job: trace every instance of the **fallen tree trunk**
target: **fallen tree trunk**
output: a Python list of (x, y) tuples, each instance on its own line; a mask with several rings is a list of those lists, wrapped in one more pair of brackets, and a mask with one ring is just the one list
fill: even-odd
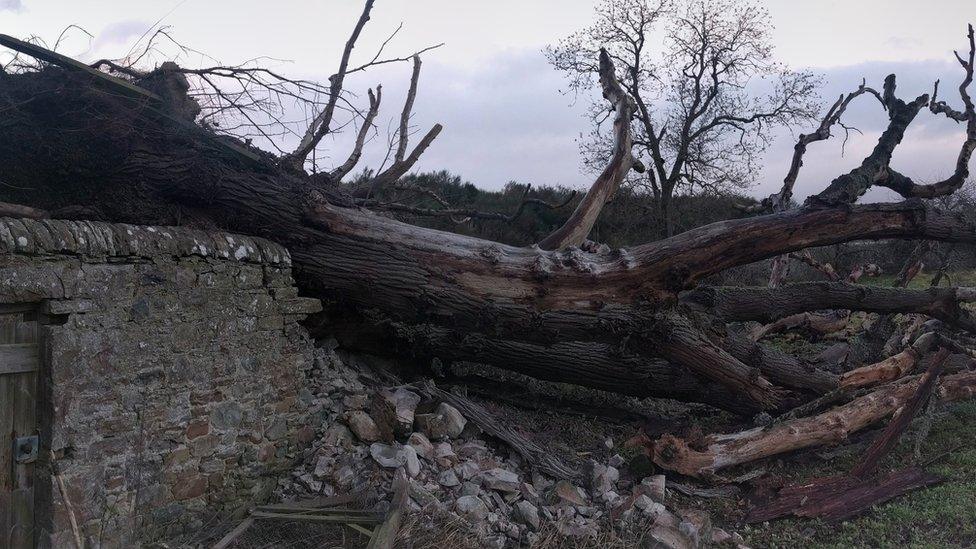
[(919, 313), (936, 318), (953, 326), (976, 333), (976, 317), (960, 305), (976, 301), (976, 288), (947, 288), (931, 287), (924, 289), (872, 286), (835, 282), (812, 282), (794, 284), (776, 288), (740, 287), (701, 287), (682, 295), (682, 301), (692, 307), (710, 311), (729, 321), (755, 320), (769, 322), (797, 313), (816, 310), (846, 309), (887, 314), (898, 313)]
[[(741, 346), (711, 329), (716, 314), (728, 320), (763, 317), (828, 307), (921, 311), (971, 327), (969, 316), (953, 309), (964, 294), (899, 295), (893, 306), (871, 294), (831, 287), (828, 303), (818, 288), (781, 288), (778, 294), (724, 294), (697, 314), (704, 302), (678, 298), (678, 293), (725, 269), (811, 247), (862, 239), (923, 238), (954, 242), (976, 242), (976, 226), (916, 200), (895, 204), (821, 205), (707, 225), (661, 241), (608, 251), (585, 251), (572, 246), (551, 250), (517, 247), (411, 225), (355, 207), (355, 202), (339, 187), (323, 185), (259, 151), (245, 150), (205, 131), (187, 131), (187, 124), (150, 103), (100, 92), (90, 73), (68, 74), (49, 67), (39, 72), (3, 76), (2, 108), (11, 108), (0, 137), (0, 161), (5, 167), (11, 201), (55, 211), (83, 211), (84, 217), (139, 223), (192, 223), (264, 236), (284, 244), (291, 252), (296, 280), (305, 295), (317, 297), (370, 322), (395, 324), (400, 330), (434, 334), (422, 347), (426, 357), (480, 358), (493, 365), (595, 387), (619, 387), (632, 381), (653, 386), (629, 391), (726, 403), (728, 408), (779, 409), (792, 397), (789, 387), (825, 392), (835, 380), (804, 369), (759, 347)], [(593, 357), (606, 348), (622, 349), (644, 368), (635, 374)], [(614, 167), (593, 205), (601, 204), (632, 162), (629, 154), (614, 154)], [(588, 351), (559, 365), (550, 356), (553, 345), (585, 345)], [(474, 343), (458, 351), (458, 341), (487, 341), (488, 351), (476, 352)], [(518, 362), (505, 360), (497, 349), (522, 354)], [(580, 231), (573, 229), (571, 239), (558, 238), (563, 245), (577, 242)], [(670, 383), (690, 373), (696, 383)], [(629, 136), (618, 135), (618, 150)], [(589, 213), (574, 228), (589, 224)]]

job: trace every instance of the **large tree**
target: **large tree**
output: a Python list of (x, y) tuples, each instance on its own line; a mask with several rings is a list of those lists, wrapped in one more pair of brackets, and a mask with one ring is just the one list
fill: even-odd
[[(755, 180), (759, 161), (774, 128), (809, 121), (817, 111), (816, 92), (819, 80), (810, 73), (793, 71), (774, 59), (770, 33), (772, 26), (766, 9), (749, 0), (603, 0), (596, 8), (594, 23), (545, 50), (550, 63), (568, 76), (569, 91), (588, 97), (598, 75), (597, 53), (604, 47), (616, 66), (618, 80), (635, 105), (632, 121), (635, 154), (648, 168), (632, 182), (651, 190), (668, 237), (676, 231), (673, 198), (676, 193), (745, 187)], [(607, 152), (602, 124), (607, 115), (605, 102), (596, 100), (589, 111), (596, 128), (582, 145), (589, 160), (601, 163)]]
[[(631, 118), (640, 107), (620, 83), (609, 51), (597, 54), (602, 92), (614, 114), (612, 155), (567, 222), (535, 246), (520, 247), (409, 225), (367, 209), (372, 199), (336, 182), (336, 176), (305, 172), (308, 145), (281, 156), (261, 153), (192, 124), (195, 109), (173, 109), (186, 104), (187, 78), (201, 73), (172, 67), (148, 72), (129, 67), (114, 71), (124, 79), (109, 79), (78, 63), (1, 36), (0, 41), (43, 60), (40, 65), (8, 65), (0, 74), (0, 164), (4, 165), (2, 199), (31, 207), (6, 206), (17, 215), (97, 219), (144, 223), (194, 223), (273, 238), (290, 250), (301, 292), (323, 299), (327, 306), (320, 329), (336, 334), (344, 345), (429, 363), (431, 359), (483, 362), (541, 378), (634, 395), (665, 396), (709, 404), (737, 412), (775, 411), (832, 394), (844, 388), (845, 377), (765, 345), (738, 329), (736, 322), (770, 322), (796, 313), (826, 309), (926, 315), (939, 321), (927, 339), (965, 350), (976, 323), (966, 304), (976, 299), (972, 288), (877, 288), (842, 282), (792, 284), (770, 289), (703, 286), (703, 279), (727, 269), (811, 247), (867, 239), (924, 239), (971, 244), (976, 241), (973, 221), (940, 210), (926, 200), (951, 194), (965, 182), (976, 141), (976, 110), (969, 95), (976, 49), (970, 27), (968, 56), (958, 56), (966, 76), (958, 89), (962, 110), (923, 94), (907, 102), (898, 97), (895, 76), (888, 76), (879, 95), (890, 120), (873, 151), (858, 168), (838, 177), (798, 209), (711, 224), (660, 241), (614, 250), (585, 241), (596, 219), (634, 164)], [(908, 126), (925, 107), (966, 125), (966, 135), (951, 177), (931, 184), (919, 184), (892, 168), (892, 157)], [(855, 204), (875, 184), (891, 188), (907, 199), (897, 203)], [(322, 109), (304, 134), (314, 141), (328, 124)], [(857, 379), (890, 380), (892, 368), (882, 363)], [(953, 379), (955, 394), (973, 393), (973, 376)], [(368, 185), (396, 185), (400, 175), (387, 169)], [(398, 145), (393, 166), (399, 171), (415, 154)], [(920, 356), (932, 346), (916, 344), (909, 355)], [(228, 73), (224, 67), (202, 72), (209, 76)], [(369, 113), (376, 111), (379, 94), (371, 100)], [(373, 3), (368, 1), (357, 34)]]

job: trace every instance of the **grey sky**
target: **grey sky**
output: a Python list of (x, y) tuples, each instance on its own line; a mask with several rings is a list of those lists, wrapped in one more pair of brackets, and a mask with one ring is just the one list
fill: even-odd
[[(593, 0), (478, 1), (468, 0), (379, 0), (353, 56), (365, 60), (402, 20), (405, 26), (388, 51), (403, 54), (432, 43), (447, 42), (446, 46), (426, 55), (414, 122), (421, 132), (434, 122), (444, 123), (445, 130), (417, 166), (417, 170), (448, 169), (485, 188), (498, 188), (509, 180), (583, 187), (592, 177), (582, 172), (575, 138), (589, 128), (582, 116), (584, 102), (559, 94), (563, 79), (546, 64), (540, 49), (590, 22)], [(92, 42), (79, 33), (70, 34), (60, 51), (87, 59), (121, 56), (146, 29), (162, 18), (182, 42), (227, 64), (261, 56), (291, 61), (270, 63), (290, 75), (323, 80), (334, 70), (341, 48), (361, 9), (361, 0), (258, 0), (132, 0), (124, 1), (0, 0), (0, 32), (21, 36), (38, 35), (52, 43), (65, 26), (76, 23), (96, 36)], [(962, 74), (952, 60), (952, 49), (965, 47), (965, 20), (976, 21), (976, 3), (971, 0), (929, 0), (924, 9), (905, 0), (812, 1), (768, 0), (778, 58), (794, 67), (810, 67), (825, 75), (824, 102), (858, 85), (862, 76), (877, 87), (887, 72), (896, 72), (904, 96), (929, 92), (935, 77), (955, 86)], [(863, 96), (850, 112), (850, 118), (865, 134), (852, 136), (841, 158), (841, 138), (811, 146), (797, 190), (801, 196), (821, 188), (825, 181), (853, 167), (872, 145), (886, 118), (876, 102)], [(963, 133), (953, 124), (923, 112), (895, 157), (899, 169), (924, 179), (949, 172)], [(384, 87), (384, 102), (379, 119), (381, 133), (363, 159), (373, 166), (382, 160), (387, 123), (398, 114), (410, 68), (398, 63), (352, 78), (347, 89), (360, 93), (380, 82)], [(761, 195), (776, 189), (784, 173), (794, 138), (784, 134), (769, 151), (763, 172), (751, 193)], [(339, 162), (348, 152), (349, 132), (325, 145)]]

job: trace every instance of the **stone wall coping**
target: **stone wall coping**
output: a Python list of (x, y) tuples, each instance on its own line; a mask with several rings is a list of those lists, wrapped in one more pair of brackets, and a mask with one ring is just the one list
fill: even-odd
[(148, 226), (92, 221), (84, 221), (19, 219), (2, 217), (0, 221), (0, 253), (14, 253), (30, 255), (46, 255), (75, 254), (93, 258), (110, 257), (185, 257), (194, 256), (288, 267), (291, 263), (290, 255), (283, 246), (261, 238), (182, 227)]

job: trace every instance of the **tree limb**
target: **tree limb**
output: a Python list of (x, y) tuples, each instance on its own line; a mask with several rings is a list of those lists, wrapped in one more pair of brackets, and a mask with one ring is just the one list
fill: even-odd
[(728, 321), (758, 320), (768, 322), (799, 312), (834, 309), (847, 309), (888, 314), (897, 313), (921, 313), (938, 319), (950, 325), (976, 333), (976, 317), (960, 305), (976, 300), (976, 288), (941, 288), (911, 289), (862, 285), (839, 282), (814, 282), (793, 284), (774, 289), (742, 287), (702, 287), (682, 295), (682, 302), (696, 308), (705, 307)]
[(346, 75), (350, 56), (357, 40), (363, 28), (370, 18), (370, 13), (375, 0), (366, 0), (361, 14), (353, 30), (344, 47), (338, 71), (329, 78), (330, 82), (329, 98), (323, 110), (312, 121), (295, 150), (281, 159), (281, 164), (296, 172), (300, 172), (306, 159), (311, 152), (331, 129), (331, 124), (336, 106), (343, 88), (343, 82)]
[(353, 169), (361, 157), (366, 137), (378, 112), (382, 96), (382, 85), (377, 85), (376, 94), (370, 88), (368, 91), (370, 106), (357, 135), (354, 145), (349, 157), (343, 164), (328, 173), (328, 179), (333, 182), (338, 182)]
[(614, 140), (613, 153), (609, 162), (567, 221), (558, 229), (539, 242), (539, 248), (546, 250), (556, 250), (579, 245), (585, 240), (607, 202), (613, 195), (634, 163), (631, 152), (632, 142), (630, 123), (634, 110), (633, 100), (624, 92), (617, 80), (614, 71), (614, 66), (606, 50), (601, 48), (599, 74), (604, 96), (611, 104), (616, 112), (614, 123)]

